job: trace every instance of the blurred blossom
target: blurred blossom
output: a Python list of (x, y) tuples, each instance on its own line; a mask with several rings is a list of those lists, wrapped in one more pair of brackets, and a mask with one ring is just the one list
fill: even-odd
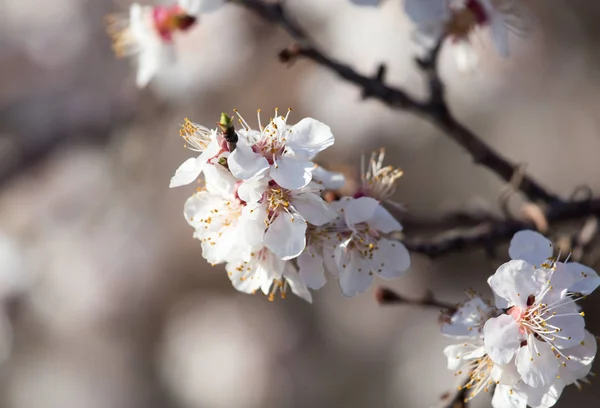
[(163, 375), (170, 389), (185, 408), (207, 407), (218, 408), (249, 408), (269, 406), (283, 406), (289, 395), (288, 373), (277, 363), (278, 355), (289, 348), (291, 339), (278, 310), (255, 302), (241, 302), (225, 297), (203, 296), (199, 300), (179, 303), (173, 310), (165, 329), (159, 359)]

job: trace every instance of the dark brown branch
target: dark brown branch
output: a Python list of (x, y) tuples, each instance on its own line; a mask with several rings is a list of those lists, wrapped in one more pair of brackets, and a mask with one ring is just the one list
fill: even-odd
[[(427, 75), (430, 95), (426, 101), (419, 101), (400, 89), (385, 85), (384, 80), (385, 67), (380, 69), (377, 75), (370, 77), (358, 73), (351, 67), (336, 60), (320, 50), (301, 27), (287, 15), (279, 2), (274, 3), (263, 0), (229, 0), (250, 10), (265, 20), (281, 27), (298, 43), (280, 54), (284, 61), (291, 61), (298, 57), (304, 57), (334, 72), (340, 77), (360, 87), (364, 98), (369, 97), (380, 101), (391, 108), (410, 111), (430, 121), (471, 154), (475, 163), (486, 167), (507, 182), (511, 181), (518, 167), (497, 153), (470, 130), (460, 123), (450, 111), (446, 102), (443, 83), (439, 76), (437, 60), (442, 46), (442, 41), (433, 49), (430, 57), (418, 61), (419, 68)], [(523, 176), (518, 188), (532, 200), (538, 200), (550, 203), (560, 201), (558, 197), (550, 193), (527, 175)]]
[[(444, 232), (432, 238), (406, 238), (403, 242), (410, 251), (424, 254), (431, 257), (435, 257), (465, 249), (484, 248), (490, 251), (499, 243), (507, 241), (518, 231), (524, 229), (535, 229), (535, 224), (517, 220), (499, 220), (489, 219), (469, 228), (455, 229)], [(548, 205), (544, 213), (549, 223), (554, 223), (580, 219), (584, 216), (595, 215), (600, 217), (600, 199), (569, 202), (558, 202)], [(408, 225), (405, 231), (410, 234), (410, 228), (417, 229), (417, 223), (413, 221), (412, 226)], [(444, 225), (443, 221), (440, 225)]]
[(423, 299), (409, 299), (402, 296), (389, 288), (379, 287), (376, 291), (375, 295), (378, 302), (382, 305), (394, 305), (403, 304), (439, 308), (452, 313), (456, 310), (456, 305), (437, 300), (436, 300), (430, 292)]

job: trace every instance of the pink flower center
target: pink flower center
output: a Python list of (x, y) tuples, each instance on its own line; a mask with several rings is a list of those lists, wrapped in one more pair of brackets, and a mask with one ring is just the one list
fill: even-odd
[(172, 36), (175, 31), (186, 31), (195, 24), (197, 20), (196, 17), (188, 15), (181, 7), (176, 5), (172, 6), (157, 6), (153, 8), (153, 15), (155, 27), (162, 39), (167, 42), (172, 41)]

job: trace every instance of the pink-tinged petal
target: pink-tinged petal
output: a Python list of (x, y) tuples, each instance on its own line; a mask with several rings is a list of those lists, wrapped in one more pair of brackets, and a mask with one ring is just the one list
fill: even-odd
[(296, 159), (292, 157), (282, 156), (276, 162), (270, 169), (270, 176), (282, 187), (291, 190), (296, 190), (305, 187), (311, 181), (312, 177), (311, 170), (314, 165), (310, 162)]
[(514, 320), (512, 316), (504, 314), (496, 318), (492, 318), (487, 321), (484, 326), (483, 331), (485, 348), (492, 361), (497, 364), (505, 364), (509, 363), (520, 346), (522, 336), (520, 332), (519, 324)]
[(523, 260), (529, 263), (529, 264), (538, 266), (547, 261), (547, 259), (553, 255), (553, 247), (551, 241), (538, 232), (530, 230), (524, 230), (516, 233), (511, 240), (509, 248), (509, 254), (512, 260)]
[(600, 284), (600, 278), (596, 272), (593, 269), (576, 262), (570, 262), (564, 265), (570, 270), (574, 277), (575, 283), (569, 287), (569, 291), (577, 293), (581, 293), (584, 295), (590, 295)]
[(549, 386), (555, 381), (559, 368), (559, 363), (549, 343), (538, 341), (534, 336), (530, 335), (527, 339), (527, 344), (519, 349), (516, 355), (516, 360), (517, 369), (525, 384), (535, 388)]
[(264, 236), (264, 245), (279, 258), (285, 260), (293, 259), (300, 255), (306, 247), (306, 222), (299, 218), (293, 218), (289, 213), (280, 213), (269, 226)]
[(296, 156), (303, 159), (308, 160), (312, 159), (315, 155), (334, 144), (334, 137), (331, 131), (330, 127), (321, 122), (311, 118), (304, 118), (299, 122), (288, 130), (286, 145), (291, 148)]
[(269, 168), (269, 164), (266, 158), (254, 152), (250, 146), (244, 143), (238, 143), (235, 150), (229, 155), (227, 160), (228, 166), (233, 175), (238, 178), (243, 180), (247, 180), (255, 177)]
[(356, 199), (352, 199), (348, 201), (344, 208), (344, 212), (346, 223), (351, 229), (357, 224), (369, 221), (373, 216), (379, 205), (378, 201), (370, 197), (361, 197)]
[(297, 296), (305, 300), (310, 303), (312, 303), (312, 296), (308, 288), (305, 284), (300, 277), (298, 273), (290, 262), (287, 262), (285, 270), (283, 276), (293, 293)]
[(190, 184), (196, 180), (199, 176), (202, 171), (203, 167), (203, 163), (199, 162), (198, 158), (189, 158), (177, 169), (173, 177), (171, 178), (169, 187), (172, 188)]
[(303, 218), (311, 224), (318, 226), (325, 224), (333, 220), (338, 215), (318, 194), (310, 192), (302, 192), (300, 193), (293, 193), (291, 205)]
[(495, 387), (494, 395), (492, 399), (492, 408), (527, 408), (527, 402), (526, 398), (523, 394), (515, 392), (514, 387), (507, 385), (500, 384)]
[[(495, 274), (488, 279), (488, 283), (496, 295), (507, 300), (509, 305), (515, 305), (524, 308), (527, 306), (527, 300), (529, 295), (537, 296), (542, 288), (543, 282), (535, 281), (536, 269), (530, 264), (525, 261), (519, 260), (512, 260), (500, 266), (497, 270)], [(502, 307), (500, 304), (496, 307)]]
[(326, 279), (324, 274), (323, 259), (316, 251), (314, 248), (308, 247), (306, 249), (297, 259), (300, 277), (307, 287), (311, 289), (317, 290), (324, 286), (326, 282)]
[(331, 172), (316, 164), (312, 171), (312, 181), (320, 185), (325, 189), (335, 190), (339, 189), (343, 187), (345, 183), (345, 176), (341, 173)]
[(402, 231), (402, 225), (397, 221), (395, 217), (388, 212), (382, 205), (378, 205), (374, 213), (372, 218), (367, 221), (370, 227), (380, 232), (385, 233), (395, 232), (398, 231)]
[(354, 251), (348, 251), (344, 248), (338, 247), (335, 251), (335, 259), (337, 268), (339, 271), (339, 283), (343, 294), (348, 297), (352, 297), (364, 292), (372, 285), (373, 275), (363, 258)]
[(237, 193), (240, 199), (249, 204), (256, 203), (261, 200), (267, 188), (268, 184), (268, 178), (259, 176), (252, 179), (244, 181), (240, 184), (238, 188)]
[(381, 238), (377, 245), (377, 249), (373, 257), (371, 264), (371, 269), (381, 277), (385, 279), (393, 279), (398, 277), (408, 270), (411, 264), (410, 254), (404, 245), (400, 242)]

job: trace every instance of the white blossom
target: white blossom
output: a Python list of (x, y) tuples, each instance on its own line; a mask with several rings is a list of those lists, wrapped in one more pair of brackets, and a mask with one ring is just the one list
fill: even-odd
[(239, 140), (235, 150), (231, 154), (228, 159), (229, 168), (236, 177), (244, 180), (248, 180), (263, 176), (271, 178), (281, 187), (293, 190), (305, 187), (312, 180), (312, 171), (315, 166), (311, 161), (315, 155), (333, 144), (334, 138), (329, 127), (321, 122), (311, 118), (306, 118), (291, 127), (287, 123), (290, 110), (285, 116), (280, 116), (276, 109), (275, 116), (263, 129), (260, 119), (260, 110), (258, 116), (259, 130), (253, 130), (240, 115), (240, 120), (245, 129), (237, 132)]
[(469, 40), (472, 34), (481, 28), (488, 28), (493, 42), (498, 52), (503, 56), (507, 56), (509, 51), (509, 32), (522, 32), (525, 28), (525, 20), (522, 6), (518, 0), (405, 0), (405, 12), (417, 26), (415, 37), (419, 42), (428, 48), (432, 47), (444, 36), (448, 36), (456, 43), (462, 44), (459, 57), (465, 61), (473, 58), (464, 54), (466, 50), (464, 46)]
[(223, 138), (217, 129), (211, 130), (198, 124), (191, 122), (186, 118), (180, 130), (180, 135), (186, 142), (185, 147), (193, 151), (200, 153), (198, 157), (187, 159), (176, 171), (175, 175), (171, 178), (170, 185), (171, 188), (189, 184), (195, 181), (202, 172), (206, 164), (211, 160), (219, 156), (219, 154), (225, 152), (227, 148)]
[(546, 238), (532, 231), (521, 231), (514, 236), (509, 251), (512, 258), (520, 257), (504, 264), (487, 280), (495, 295), (497, 308), (506, 310), (506, 314), (488, 320), (484, 327), (484, 337), (486, 350), (493, 361), (499, 364), (505, 364), (514, 359), (523, 383), (534, 388), (553, 386), (560, 370), (568, 364), (569, 356), (567, 351), (582, 344), (586, 336), (584, 314), (575, 302), (595, 290), (598, 285), (598, 275), (588, 267), (575, 263), (562, 263), (551, 257), (553, 251), (552, 244)]
[[(127, 57), (134, 58), (137, 66), (137, 77), (136, 82), (139, 88), (146, 86), (155, 75), (164, 67), (174, 61), (175, 57), (174, 50), (172, 46), (174, 33), (178, 31), (186, 31), (196, 23), (196, 17), (190, 13), (202, 10), (199, 5), (203, 2), (199, 0), (190, 0), (170, 6), (145, 6), (135, 3), (131, 5), (128, 15), (112, 15), (108, 17), (108, 32), (113, 40), (113, 48), (118, 58)], [(193, 7), (194, 10), (187, 11), (186, 7)]]

